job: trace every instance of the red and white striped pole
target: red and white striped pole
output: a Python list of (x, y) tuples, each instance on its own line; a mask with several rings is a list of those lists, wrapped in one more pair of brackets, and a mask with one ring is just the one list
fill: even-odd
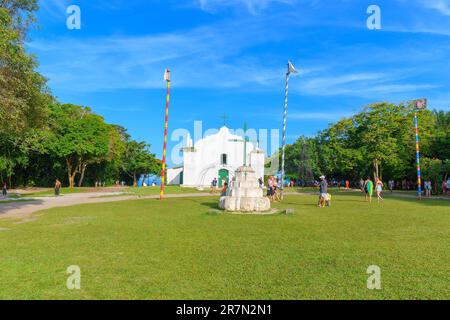
[(164, 138), (163, 155), (162, 164), (161, 181), (160, 200), (164, 199), (165, 178), (166, 172), (166, 159), (167, 151), (168, 129), (169, 114), (170, 94), (170, 82), (171, 84), (170, 75), (170, 70), (166, 69), (165, 73), (164, 78), (167, 84), (166, 105), (165, 121), (164, 132)]

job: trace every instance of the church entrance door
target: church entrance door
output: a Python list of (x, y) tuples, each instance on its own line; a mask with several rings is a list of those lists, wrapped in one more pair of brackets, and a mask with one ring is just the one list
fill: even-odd
[(219, 169), (219, 188), (222, 188), (224, 183), (226, 182), (227, 184), (229, 181), (229, 171), (225, 169), (221, 169), (220, 171)]

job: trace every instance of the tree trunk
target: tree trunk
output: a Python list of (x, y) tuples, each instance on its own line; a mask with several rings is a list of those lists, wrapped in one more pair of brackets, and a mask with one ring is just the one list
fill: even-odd
[(72, 175), (70, 174), (68, 174), (68, 180), (69, 184), (68, 186), (69, 188), (73, 188), (74, 186), (74, 179)]
[(133, 175), (133, 187), (137, 187), (137, 178), (135, 172)]
[(75, 186), (75, 176), (77, 171), (76, 168), (74, 170), (69, 160), (66, 159), (68, 175), (69, 184), (69, 188), (74, 188)]
[(86, 168), (87, 168), (87, 164), (83, 164), (82, 166), (81, 164), (81, 175), (78, 183), (78, 187), (82, 187), (83, 182), (85, 174)]
[(379, 173), (379, 168), (378, 159), (375, 159), (373, 165), (374, 163), (374, 181), (377, 181), (380, 176)]

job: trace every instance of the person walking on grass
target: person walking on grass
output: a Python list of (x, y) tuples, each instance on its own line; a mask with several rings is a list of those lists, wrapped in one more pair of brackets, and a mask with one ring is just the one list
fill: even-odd
[(361, 177), (360, 183), (359, 181), (359, 186), (362, 193), (366, 192), (365, 191), (365, 182)]
[(389, 180), (388, 185), (390, 192), (393, 193), (394, 187), (395, 184), (393, 180), (391, 180), (393, 179)]
[(217, 190), (217, 186), (218, 182), (217, 178), (215, 178), (212, 180), (211, 187), (212, 192), (215, 192)]
[(320, 185), (319, 183), (320, 191), (320, 195), (319, 199), (318, 206), (319, 207), (323, 208), (329, 200), (328, 197), (328, 183), (325, 176), (322, 175), (320, 178)]
[(2, 194), (5, 198), (7, 195), (7, 184), (6, 181), (3, 185), (2, 192)]
[(228, 192), (228, 182), (224, 182), (223, 185), (221, 192), (221, 196), (227, 196)]
[(60, 179), (56, 179), (54, 188), (55, 192), (55, 196), (60, 196), (60, 192), (62, 184), (61, 183), (59, 180)]
[(379, 179), (377, 179), (376, 188), (377, 198), (378, 202), (383, 201), (383, 199), (381, 195), (383, 190), (384, 185), (382, 181)]
[(368, 177), (365, 182), (364, 191), (365, 189), (365, 200), (369, 202), (370, 204), (372, 201), (373, 192), (374, 188), (374, 185), (370, 177)]
[(278, 187), (278, 183), (277, 178), (274, 177), (273, 182), (273, 196), (274, 202), (281, 202), (281, 198), (279, 192), (278, 193), (279, 188)]
[(425, 180), (424, 185), (425, 193), (425, 197), (427, 197), (427, 198), (431, 197), (431, 181), (429, 180)]
[(273, 178), (272, 176), (270, 177), (269, 178), (267, 182), (267, 195), (272, 202), (274, 201), (273, 195), (274, 197), (273, 186)]

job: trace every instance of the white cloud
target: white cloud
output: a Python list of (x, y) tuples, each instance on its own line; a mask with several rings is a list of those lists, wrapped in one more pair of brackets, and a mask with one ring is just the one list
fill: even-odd
[(345, 117), (349, 117), (353, 114), (349, 112), (295, 112), (288, 115), (290, 120), (315, 120), (330, 121), (334, 121), (339, 120)]
[(40, 9), (40, 10), (46, 13), (59, 20), (67, 18), (66, 17), (66, 11), (67, 7), (71, 4), (69, 0), (39, 0), (38, 5), (39, 3)]
[(278, 78), (282, 82), (284, 67), (280, 64), (279, 68), (268, 68), (261, 65), (259, 59), (252, 56), (236, 55), (246, 47), (266, 40), (267, 33), (263, 36), (256, 34), (258, 28), (248, 28), (245, 33), (231, 35), (227, 29), (204, 27), (185, 32), (178, 32), (154, 35), (130, 37), (118, 36), (84, 39), (63, 38), (58, 40), (37, 40), (28, 44), (29, 49), (40, 56), (42, 64), (41, 71), (50, 79), (51, 87), (84, 91), (124, 88), (152, 88), (161, 87), (163, 70), (168, 67), (174, 70), (172, 75), (174, 86), (183, 87), (237, 87), (249, 82), (267, 86)]
[[(307, 76), (298, 83), (294, 83), (293, 87), (296, 92), (300, 94), (306, 94), (314, 96), (355, 96), (359, 97), (380, 99), (395, 94), (405, 94), (413, 92), (433, 89), (437, 87), (436, 85), (416, 83), (409, 83), (404, 80), (407, 76), (408, 72), (397, 70), (396, 74), (378, 73), (345, 73), (339, 74), (333, 77), (322, 74), (324, 73), (315, 74), (313, 73), (309, 76)], [(338, 73), (337, 69), (334, 73)]]
[[(165, 68), (172, 68), (173, 87), (196, 88), (243, 88), (248, 89), (259, 87), (265, 90), (276, 90), (283, 87), (285, 69), (284, 60), (274, 59), (269, 62), (256, 55), (240, 54), (247, 48), (271, 39), (268, 33), (264, 33), (267, 38), (259, 39), (255, 32), (259, 29), (251, 30), (234, 36), (228, 35), (225, 29), (206, 27), (189, 31), (136, 37), (108, 37), (86, 40), (62, 39), (58, 41), (41, 40), (29, 43), (29, 48), (41, 57), (46, 57), (42, 62), (41, 72), (50, 79), (50, 86), (59, 90), (82, 91), (98, 91), (135, 88), (142, 89), (163, 87), (162, 75)], [(300, 70), (300, 76), (292, 80), (291, 85), (292, 91), (301, 95), (322, 96), (339, 96), (378, 97), (390, 94), (398, 94), (433, 89), (433, 85), (417, 83), (408, 83), (406, 79), (411, 78), (411, 73), (399, 70), (394, 73), (354, 71), (364, 69), (367, 61), (373, 61), (371, 56), (365, 56), (364, 60), (357, 62), (350, 52), (344, 51), (338, 54), (339, 58), (333, 53), (331, 57), (323, 57), (317, 61), (300, 61), (308, 68)], [(349, 60), (357, 64), (352, 71), (342, 70), (342, 65)]]
[(427, 7), (438, 11), (444, 15), (450, 16), (450, 0), (422, 0), (423, 4)]
[(222, 7), (243, 7), (247, 9), (251, 14), (255, 15), (259, 12), (268, 8), (272, 4), (285, 4), (292, 5), (296, 0), (197, 0), (202, 10), (210, 12), (213, 12)]
[[(68, 37), (57, 39), (37, 39), (28, 45), (31, 51), (38, 54), (42, 73), (50, 79), (50, 87), (57, 91), (90, 92), (119, 89), (143, 89), (163, 87), (162, 75), (165, 68), (172, 68), (173, 87), (196, 88), (237, 88), (245, 90), (260, 89), (278, 92), (284, 85), (285, 63), (288, 57), (303, 67), (299, 79), (293, 79), (291, 86), (293, 92), (301, 95), (320, 96), (349, 96), (376, 99), (389, 95), (422, 92), (436, 87), (429, 83), (416, 83), (425, 77), (414, 77), (434, 62), (438, 67), (448, 55), (446, 48), (434, 47), (432, 52), (401, 44), (387, 48), (365, 45), (339, 46), (325, 52), (320, 52), (312, 59), (303, 59), (301, 49), (295, 49), (297, 37), (303, 29), (295, 25), (290, 33), (284, 31), (292, 20), (273, 17), (249, 17), (245, 20), (235, 20), (189, 30), (139, 36), (115, 36), (88, 38)], [(285, 53), (276, 49), (278, 45), (290, 44)], [(239, 0), (231, 0), (235, 4), (248, 2)], [(312, 37), (313, 45), (317, 45), (317, 40)], [(277, 20), (276, 28), (270, 23)], [(405, 62), (404, 52), (409, 52)], [(220, 4), (225, 1), (212, 0)], [(325, 39), (320, 45), (327, 44)], [(412, 71), (404, 72), (409, 67)]]

